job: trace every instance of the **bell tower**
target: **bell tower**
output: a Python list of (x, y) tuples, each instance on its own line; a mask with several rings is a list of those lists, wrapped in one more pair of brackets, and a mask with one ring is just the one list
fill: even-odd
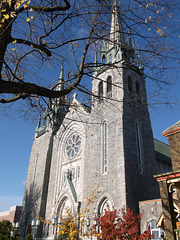
[[(156, 183), (152, 175), (156, 173), (156, 166), (154, 152), (153, 138), (149, 113), (148, 109), (145, 83), (144, 68), (141, 62), (140, 53), (135, 51), (132, 42), (130, 30), (128, 30), (125, 37), (116, 0), (113, 0), (111, 26), (109, 36), (109, 41), (103, 40), (102, 45), (102, 49), (100, 53), (100, 62), (96, 56), (92, 87), (92, 115), (96, 122), (98, 121), (100, 125), (100, 129), (95, 137), (96, 146), (91, 146), (94, 151), (91, 157), (97, 162), (92, 167), (101, 169), (102, 179), (99, 183), (112, 197), (114, 205), (120, 208), (124, 206), (130, 207), (133, 211), (138, 211), (138, 201), (159, 197), (159, 192)], [(138, 59), (137, 63), (133, 60)], [(113, 187), (109, 184), (115, 184)], [(99, 141), (99, 146), (96, 145)]]

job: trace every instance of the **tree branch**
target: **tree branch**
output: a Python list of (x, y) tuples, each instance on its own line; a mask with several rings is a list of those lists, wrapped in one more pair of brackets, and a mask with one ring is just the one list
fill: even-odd
[(45, 54), (49, 57), (53, 56), (52, 55), (51, 51), (48, 50), (45, 46), (36, 44), (31, 42), (31, 41), (26, 40), (22, 39), (11, 38), (10, 42), (14, 42), (13, 41), (17, 43), (25, 44), (31, 47), (39, 50)]
[(18, 95), (12, 98), (6, 99), (0, 99), (0, 103), (6, 104), (7, 103), (11, 103), (16, 101), (22, 98), (23, 99), (27, 98), (29, 95), (30, 94), (18, 94)]
[[(35, 84), (27, 82), (14, 82), (1, 80), (0, 83), (0, 93), (5, 93), (18, 94), (20, 99), (21, 97), (22, 99), (21, 95), (26, 97), (32, 94), (39, 95), (45, 97), (52, 98), (56, 98), (64, 96), (69, 93), (74, 89), (76, 88), (76, 87), (80, 82), (82, 78), (83, 74), (83, 69), (86, 56), (88, 49), (90, 45), (90, 40), (92, 36), (94, 29), (94, 23), (91, 30), (91, 31), (89, 35), (88, 40), (83, 53), (79, 67), (77, 76), (77, 80), (68, 87), (66, 89), (59, 91), (51, 90), (44, 87), (39, 86)], [(0, 101), (1, 102), (6, 103), (8, 100), (4, 100), (4, 99)], [(15, 101), (15, 98), (13, 100), (9, 100), (10, 101)], [(18, 95), (16, 98), (17, 99), (18, 99)]]
[(4, 93), (21, 94), (26, 94), (31, 95), (29, 94), (34, 94), (46, 97), (53, 98), (64, 96), (64, 95), (63, 91), (55, 91), (45, 88), (29, 82), (14, 82), (1, 80), (0, 83), (0, 93)]
[(50, 12), (59, 11), (63, 11), (68, 10), (71, 6), (68, 0), (62, 0), (65, 2), (65, 6), (61, 6), (45, 7), (40, 7), (29, 5), (25, 6), (27, 7), (22, 7), (15, 12), (18, 14), (26, 9), (33, 9), (34, 11), (41, 12)]

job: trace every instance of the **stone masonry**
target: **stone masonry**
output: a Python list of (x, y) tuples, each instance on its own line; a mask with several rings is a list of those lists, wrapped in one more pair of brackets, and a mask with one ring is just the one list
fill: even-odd
[[(110, 33), (114, 44), (103, 43), (100, 63), (96, 62), (95, 63), (92, 85), (92, 108), (87, 107), (78, 100), (76, 95), (74, 95), (72, 105), (67, 113), (64, 108), (54, 105), (46, 113), (45, 120), (42, 126), (40, 122), (36, 130), (34, 141), (30, 158), (24, 198), (21, 222), (21, 232), (23, 239), (31, 229), (32, 220), (37, 220), (37, 215), (50, 222), (53, 218), (57, 223), (57, 216), (63, 216), (65, 207), (69, 207), (74, 214), (79, 213), (86, 205), (86, 200), (96, 188), (97, 190), (96, 200), (91, 205), (86, 217), (90, 218), (92, 223), (93, 217), (103, 213), (106, 205), (113, 206), (119, 209), (123, 207), (130, 207), (133, 211), (138, 212), (139, 208), (138, 202), (153, 198), (159, 198), (159, 191), (155, 180), (152, 175), (157, 173), (157, 165), (155, 161), (153, 139), (149, 114), (147, 104), (145, 81), (143, 69), (143, 65), (136, 66), (129, 63), (133, 61), (134, 49), (132, 46), (126, 50), (127, 43), (125, 43), (123, 33), (117, 32), (121, 29), (117, 4), (113, 1), (112, 21)], [(56, 234), (55, 226), (42, 223), (36, 226), (36, 238), (41, 239), (54, 239)], [(105, 58), (105, 65), (101, 64)]]

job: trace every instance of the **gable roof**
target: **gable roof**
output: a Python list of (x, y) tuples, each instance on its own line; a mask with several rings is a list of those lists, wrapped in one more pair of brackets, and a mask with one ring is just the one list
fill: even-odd
[(161, 159), (165, 161), (171, 162), (171, 156), (169, 148), (169, 145), (154, 138), (154, 143), (155, 155), (156, 157)]
[(171, 135), (172, 134), (176, 132), (179, 132), (180, 130), (180, 121), (179, 121), (173, 125), (164, 131), (163, 131), (162, 135), (165, 136)]

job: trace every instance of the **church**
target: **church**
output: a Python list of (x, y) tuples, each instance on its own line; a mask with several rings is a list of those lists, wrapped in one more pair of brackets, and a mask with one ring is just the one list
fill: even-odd
[[(96, 54), (92, 79), (92, 101), (91, 108), (80, 102), (74, 93), (71, 106), (68, 110), (61, 104), (64, 99), (56, 99), (52, 107), (45, 112), (42, 120), (40, 119), (36, 130), (30, 158), (23, 203), (22, 215), (20, 224), (22, 237), (25, 238), (30, 229), (36, 230), (36, 239), (54, 239), (56, 232), (53, 225), (57, 215), (61, 216), (67, 206), (75, 214), (81, 212), (86, 203), (87, 199), (96, 188), (98, 193), (95, 200), (91, 205), (86, 217), (90, 219), (91, 226), (94, 216), (102, 214), (107, 205), (120, 209), (128, 207), (135, 212), (139, 212), (139, 202), (151, 199), (156, 199), (160, 196), (157, 182), (153, 175), (158, 174), (158, 165), (155, 156), (154, 144), (147, 101), (144, 71), (140, 58), (140, 54), (135, 52), (131, 39), (130, 33), (127, 41), (124, 35), (122, 25), (120, 20), (117, 2), (113, 0), (113, 5), (109, 41), (103, 40), (100, 55), (100, 62)], [(64, 70), (62, 66), (58, 82), (59, 84), (57, 88), (62, 89), (64, 80)], [(53, 222), (49, 225), (39, 221), (37, 216)], [(138, 64), (134, 64), (135, 55), (138, 54), (139, 60)]]

